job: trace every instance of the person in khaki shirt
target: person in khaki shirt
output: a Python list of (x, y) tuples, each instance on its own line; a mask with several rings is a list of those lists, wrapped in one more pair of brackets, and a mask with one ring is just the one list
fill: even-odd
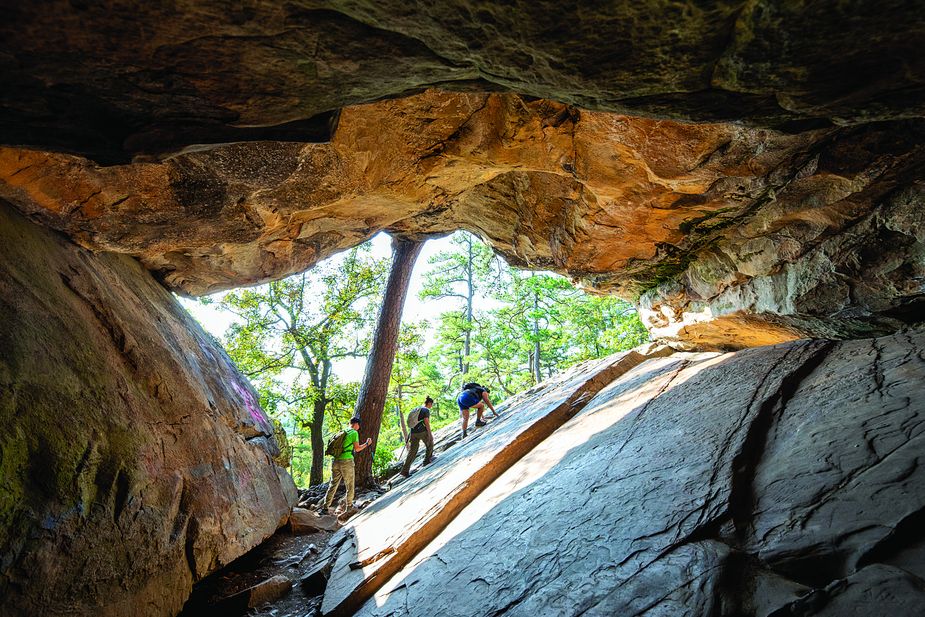
[(419, 444), (422, 440), (426, 447), (423, 465), (429, 465), (434, 458), (433, 453), (434, 444), (432, 431), (430, 423), (430, 411), (435, 401), (428, 395), (423, 406), (415, 409), (409, 414), (409, 418), (416, 417), (417, 421), (416, 425), (410, 428), (408, 439), (408, 453), (402, 469), (400, 473), (405, 477), (411, 476), (410, 468), (419, 448)]
[(346, 489), (345, 506), (344, 513), (352, 509), (355, 490), (355, 479), (354, 454), (363, 450), (372, 444), (371, 437), (360, 445), (358, 432), (360, 427), (360, 418), (355, 416), (350, 421), (350, 428), (346, 434), (343, 445), (343, 453), (334, 457), (332, 464), (332, 477), (324, 500), (324, 504), (319, 513), (328, 514), (340, 482), (344, 481)]

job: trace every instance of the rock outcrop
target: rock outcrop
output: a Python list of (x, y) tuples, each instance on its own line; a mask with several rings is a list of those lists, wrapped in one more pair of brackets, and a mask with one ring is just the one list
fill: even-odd
[[(925, 535), (921, 532), (925, 499), (925, 473), (919, 463), (925, 432), (925, 405), (920, 394), (925, 377), (925, 332), (846, 342), (799, 341), (727, 354), (686, 352), (648, 360), (619, 376), (585, 404), (578, 414), (504, 472), (462, 510), (451, 523), (357, 612), (361, 617), (416, 615), (803, 615), (922, 614), (925, 610)], [(430, 478), (421, 473), (402, 484), (424, 490)], [(534, 413), (525, 399), (508, 414)], [(326, 597), (324, 614), (338, 614)], [(370, 524), (356, 524), (358, 539)]]
[(925, 113), (925, 62), (919, 54), (925, 33), (925, 18), (917, 3), (853, 1), (817, 4), (743, 0), (706, 4), (688, 0), (674, 3), (622, 1), (597, 5), (536, 0), (488, 4), (466, 0), (451, 0), (439, 3), (347, 0), (280, 3), (265, 0), (225, 3), (196, 0), (164, 4), (123, 0), (114, 3), (56, 0), (47, 2), (9, 4), (0, 23), (0, 132), (4, 143), (70, 151), (106, 162), (127, 162), (133, 155), (172, 152), (188, 145), (251, 140), (313, 140), (327, 137), (332, 113), (345, 106), (401, 95), (430, 86), (485, 90), (505, 89), (603, 111), (624, 111), (700, 121), (741, 120), (788, 129), (917, 117)]
[(285, 523), (296, 494), (291, 478), (271, 460), (277, 449), (272, 428), (247, 381), (238, 373), (222, 350), (133, 257), (108, 253), (94, 254), (32, 223), (6, 203), (0, 202), (0, 473), (0, 611), (4, 616), (61, 615), (170, 615), (178, 613), (195, 581), (244, 553)]
[(170, 287), (193, 295), (277, 278), (303, 269), (380, 231), (418, 238), (465, 228), (477, 233), (516, 266), (557, 270), (601, 292), (613, 292), (637, 302), (654, 337), (700, 348), (739, 348), (810, 336), (846, 338), (888, 333), (925, 319), (925, 226), (921, 174), (925, 161), (925, 123), (914, 121), (790, 134), (729, 124), (688, 124), (582, 110), (559, 103), (500, 94), (455, 94), (430, 90), (422, 95), (344, 109), (331, 143), (311, 144), (268, 142), (235, 144), (180, 155), (162, 162), (103, 167), (80, 157), (9, 148), (0, 149), (0, 195), (48, 226), (63, 231), (88, 248), (133, 254)]

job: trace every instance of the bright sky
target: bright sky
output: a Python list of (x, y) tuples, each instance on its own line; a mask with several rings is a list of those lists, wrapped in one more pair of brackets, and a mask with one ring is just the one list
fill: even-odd
[[(439, 314), (459, 306), (459, 302), (451, 299), (420, 301), (419, 296), (423, 281), (423, 272), (429, 267), (428, 259), (440, 252), (450, 250), (452, 246), (449, 236), (426, 242), (417, 260), (412, 276), (409, 290), (403, 312), (403, 321), (416, 321), (427, 319), (434, 323)], [(221, 341), (224, 333), (236, 319), (232, 314), (222, 311), (215, 305), (204, 305), (195, 300), (179, 298), (182, 305), (202, 324), (205, 329)], [(338, 361), (334, 364), (334, 372), (344, 381), (361, 381), (366, 362), (366, 358), (351, 358)], [(391, 239), (381, 232), (372, 238), (372, 255), (378, 259), (389, 259), (391, 255)], [(481, 308), (493, 308), (495, 304), (484, 299), (479, 303)], [(216, 294), (216, 299), (222, 295)]]

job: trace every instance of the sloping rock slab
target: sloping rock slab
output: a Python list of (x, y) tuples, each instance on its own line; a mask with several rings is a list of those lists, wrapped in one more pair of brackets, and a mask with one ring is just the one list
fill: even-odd
[(173, 298), (132, 257), (91, 253), (30, 222), (0, 201), (0, 427), (0, 613), (6, 617), (25, 615), (161, 616), (178, 614), (194, 582), (256, 546), (285, 522), (297, 494), (290, 476), (271, 461), (278, 450), (271, 427), (252, 389), (221, 350)]
[(645, 360), (645, 353), (667, 353), (661, 349), (645, 347), (643, 353), (635, 350), (577, 366), (554, 379), (517, 396), (497, 408), (502, 417), (448, 450), (433, 463), (375, 502), (341, 531), (346, 537), (331, 540), (331, 546), (339, 545), (338, 550), (328, 557), (333, 563), (322, 605), (323, 615), (349, 615), (383, 583), (434, 537), (471, 500), (506, 469), (570, 418), (603, 387), (618, 376)]
[(925, 474), (917, 465), (925, 408), (921, 393), (925, 377), (925, 333), (853, 342), (800, 341), (724, 355), (684, 354), (644, 362), (602, 391), (575, 417), (509, 469), (464, 509), (444, 531), (358, 611), (357, 615), (696, 615), (873, 614), (881, 600), (886, 614), (925, 614), (923, 507)]

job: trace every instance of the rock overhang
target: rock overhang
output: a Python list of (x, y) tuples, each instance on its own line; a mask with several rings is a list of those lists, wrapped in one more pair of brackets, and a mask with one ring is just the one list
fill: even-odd
[(434, 7), (345, 2), (280, 5), (258, 2), (226, 11), (198, 1), (179, 7), (61, 3), (54, 11), (18, 6), (3, 26), (7, 96), (0, 101), (2, 142), (0, 196), (86, 247), (135, 255), (169, 288), (192, 295), (284, 277), (384, 230), (408, 237), (430, 237), (461, 228), (477, 233), (514, 265), (560, 271), (591, 289), (636, 301), (652, 335), (692, 348), (733, 348), (809, 336), (855, 337), (882, 334), (922, 321), (921, 152), (924, 68), (916, 50), (925, 33), (922, 15), (902, 5), (872, 8), (859, 1), (832, 8), (734, 2), (711, 6), (623, 3), (589, 10), (538, 2), (499, 7), (460, 1)]
[[(796, 134), (726, 123), (694, 124), (583, 110), (562, 103), (501, 93), (456, 93), (431, 89), (419, 95), (345, 108), (330, 143), (260, 142), (230, 144), (186, 152), (163, 160), (105, 167), (77, 156), (10, 148), (0, 149), (0, 195), (33, 217), (93, 249), (133, 254), (171, 289), (194, 295), (275, 279), (302, 270), (383, 230), (405, 237), (429, 237), (464, 228), (478, 234), (514, 265), (560, 271), (597, 292), (616, 293), (639, 304), (650, 331), (662, 338), (701, 348), (729, 348), (778, 342), (808, 335), (850, 336), (889, 333), (905, 323), (894, 312), (914, 313), (922, 293), (906, 278), (921, 270), (920, 175), (925, 156), (920, 143), (925, 121), (896, 121), (861, 127), (819, 129)], [(894, 236), (892, 266), (869, 269), (880, 241)], [(868, 288), (861, 296), (831, 288), (846, 276)]]
[(331, 113), (346, 106), (403, 95), (429, 87), (514, 91), (597, 110), (698, 121), (736, 121), (787, 129), (921, 117), (925, 100), (925, 64), (919, 52), (925, 32), (925, 19), (914, 3), (871, 3), (858, 0), (828, 4), (729, 1), (704, 5), (700, 3), (619, 2), (590, 6), (539, 0), (498, 4), (457, 0), (437, 4), (314, 0), (281, 4), (262, 0), (232, 5), (195, 0), (178, 4), (151, 4), (126, 0), (113, 4), (57, 0), (39, 5), (27, 3), (6, 7), (0, 35), (4, 60), (0, 72), (7, 87), (0, 101), (0, 124), (6, 143), (66, 151), (112, 162), (127, 162), (137, 155), (158, 155), (182, 149), (185, 145), (246, 140), (323, 140), (330, 130)]

